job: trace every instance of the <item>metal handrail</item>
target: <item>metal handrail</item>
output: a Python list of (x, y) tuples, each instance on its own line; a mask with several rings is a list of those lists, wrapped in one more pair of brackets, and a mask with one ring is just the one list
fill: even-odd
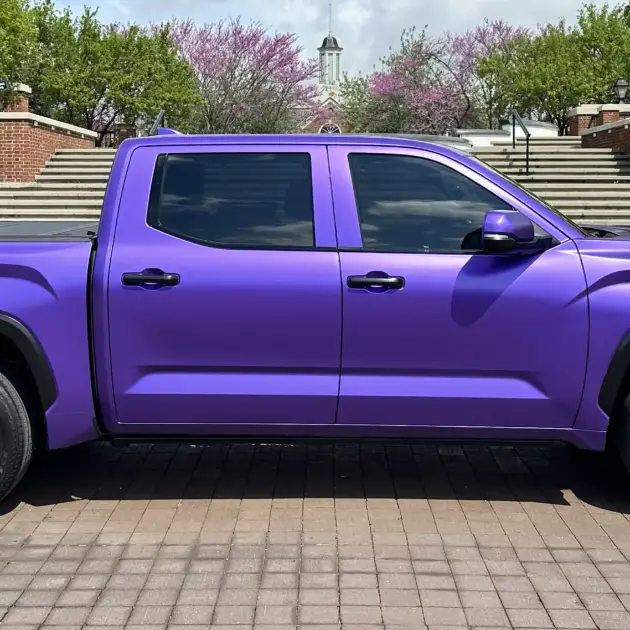
[(157, 130), (162, 124), (164, 120), (165, 115), (165, 111), (163, 108), (158, 114), (149, 131), (148, 135), (153, 136), (157, 134)]
[(529, 160), (530, 140), (531, 134), (525, 124), (523, 120), (519, 114), (516, 109), (513, 108), (511, 112), (512, 120), (512, 131), (513, 149), (517, 148), (516, 147), (516, 138), (515, 134), (517, 121), (525, 135), (526, 143), (526, 175), (529, 175)]

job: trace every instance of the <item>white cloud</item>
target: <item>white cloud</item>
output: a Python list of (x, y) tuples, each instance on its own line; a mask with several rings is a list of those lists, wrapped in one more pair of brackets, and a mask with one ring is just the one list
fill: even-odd
[[(533, 28), (539, 23), (556, 20), (563, 16), (572, 23), (583, 0), (529, 0), (525, 3), (509, 0), (376, 0), (334, 0), (333, 31), (344, 51), (344, 69), (349, 72), (368, 71), (389, 48), (398, 44), (402, 29), (415, 25), (420, 29), (426, 25), (430, 33), (438, 34), (447, 30), (458, 31), (473, 27), (485, 18), (496, 19), (502, 18), (511, 23)], [(83, 5), (100, 6), (99, 15), (104, 20), (154, 22), (176, 17), (183, 18), (190, 17), (199, 22), (212, 21), (238, 15), (246, 19), (259, 20), (271, 29), (295, 32), (309, 56), (316, 56), (316, 50), (328, 31), (328, 0), (207, 0), (203, 3), (196, 0), (87, 0), (69, 0), (73, 10), (80, 11)], [(606, 0), (594, 0), (597, 5), (604, 5)]]

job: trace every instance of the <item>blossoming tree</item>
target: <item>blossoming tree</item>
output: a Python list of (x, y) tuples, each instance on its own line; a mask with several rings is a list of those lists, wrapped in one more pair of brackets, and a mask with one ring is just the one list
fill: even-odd
[(490, 125), (499, 119), (505, 108), (497, 87), (486, 74), (482, 80), (478, 72), (478, 63), (481, 58), (505, 47), (507, 42), (527, 34), (524, 29), (514, 28), (502, 21), (491, 22), (487, 20), (479, 27), (461, 34), (450, 34), (437, 38), (429, 37), (425, 30), (418, 32), (413, 28), (402, 33), (400, 48), (381, 60), (381, 68), (367, 77), (345, 78), (341, 91), (347, 125), (355, 131), (444, 134), (483, 120)]
[(259, 23), (243, 24), (240, 17), (232, 20), (198, 26), (190, 20), (171, 23), (173, 39), (182, 57), (192, 66), (203, 101), (201, 112), (201, 128), (208, 133), (276, 133), (293, 131), (302, 119), (306, 119), (318, 112), (317, 86), (312, 80), (319, 70), (315, 60), (304, 61), (301, 56), (302, 48), (298, 46), (296, 36), (288, 33), (270, 33)]

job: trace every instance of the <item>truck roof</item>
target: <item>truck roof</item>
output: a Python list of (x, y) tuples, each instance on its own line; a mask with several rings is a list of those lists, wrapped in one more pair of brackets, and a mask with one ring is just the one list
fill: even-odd
[(318, 133), (306, 134), (222, 134), (187, 135), (164, 130), (158, 136), (148, 136), (125, 139), (121, 145), (121, 149), (126, 148), (130, 149), (137, 146), (200, 145), (250, 145), (255, 144), (287, 145), (308, 143), (313, 144), (333, 145), (394, 146), (430, 150), (448, 154), (453, 151), (461, 155), (471, 146), (469, 141), (463, 138), (417, 134), (322, 134)]

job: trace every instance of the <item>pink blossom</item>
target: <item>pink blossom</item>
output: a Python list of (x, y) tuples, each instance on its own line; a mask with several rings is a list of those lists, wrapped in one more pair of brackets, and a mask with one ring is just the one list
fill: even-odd
[[(502, 50), (515, 38), (529, 35), (526, 29), (511, 26), (502, 21), (485, 21), (481, 26), (461, 34), (433, 38), (428, 36), (424, 30), (418, 33), (413, 29), (403, 32), (400, 47), (381, 61), (382, 67), (367, 78), (366, 84), (370, 101), (370, 117), (379, 119), (366, 123), (377, 128), (387, 127), (389, 131), (402, 133), (411, 131), (442, 134), (472, 123), (484, 101), (488, 87), (480, 82), (477, 75), (477, 65), (480, 58), (498, 50)], [(496, 117), (497, 113), (491, 111), (488, 115)], [(488, 102), (496, 100), (488, 97)]]
[(244, 24), (237, 18), (232, 20), (198, 26), (190, 20), (171, 23), (172, 37), (181, 55), (193, 68), (199, 89), (204, 99), (203, 116), (208, 131), (213, 133), (279, 131), (295, 125), (297, 118), (309, 117), (318, 111), (318, 87), (308, 82), (317, 75), (318, 66), (315, 60), (303, 61), (301, 57), (302, 50), (297, 44), (296, 35), (287, 33), (270, 33), (259, 23)]

